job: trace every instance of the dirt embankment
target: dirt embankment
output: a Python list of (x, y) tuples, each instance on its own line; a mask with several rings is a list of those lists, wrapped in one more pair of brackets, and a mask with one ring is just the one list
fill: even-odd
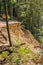
[[(31, 33), (31, 32), (22, 28), (21, 25), (20, 25), (21, 23), (16, 22), (17, 23), (9, 24), (9, 28), (10, 28), (10, 35), (11, 35), (12, 46), (14, 47), (14, 49), (16, 49), (16, 51), (18, 51), (19, 46), (20, 48), (24, 48), (22, 50), (26, 51), (24, 49), (26, 48), (27, 49), (28, 48), (28, 50), (27, 51), (29, 51), (29, 53), (28, 54), (26, 53), (26, 55), (23, 56), (26, 56), (27, 55), (28, 56), (29, 55), (30, 58), (28, 58), (28, 62), (27, 65), (33, 65), (34, 64), (34, 65), (38, 65), (38, 63), (41, 63), (43, 61), (43, 46), (34, 37)], [(8, 34), (7, 34), (7, 29), (6, 29), (6, 26), (4, 26), (0, 28), (0, 51), (5, 50), (5, 49), (8, 49), (9, 46)], [(29, 49), (31, 49), (29, 50)], [(32, 50), (30, 51), (30, 50)], [(32, 59), (34, 59), (32, 60)], [(35, 60), (33, 61), (33, 60)]]

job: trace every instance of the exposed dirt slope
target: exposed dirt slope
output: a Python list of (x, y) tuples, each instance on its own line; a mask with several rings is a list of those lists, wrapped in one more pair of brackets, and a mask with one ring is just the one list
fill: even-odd
[[(21, 27), (20, 23), (16, 23), (12, 24), (9, 24), (10, 32), (12, 44), (13, 47), (14, 45), (14, 49), (16, 49), (17, 51), (18, 47), (25, 49), (27, 45), (28, 49), (29, 47), (28, 51), (30, 48), (31, 52), (30, 54), (29, 52), (29, 57), (31, 57), (27, 59), (29, 60), (27, 64), (28, 65), (34, 65), (32, 64), (37, 65), (39, 62), (40, 64), (43, 60), (43, 48), (41, 44), (34, 38), (30, 31), (26, 30)], [(6, 26), (5, 27), (1, 27), (0, 34), (0, 47), (1, 47), (5, 48), (3, 46), (6, 46), (7, 43), (7, 46), (9, 46), (8, 40), (8, 36)], [(35, 61), (32, 60), (33, 58), (34, 60)], [(1, 45), (2, 44), (2, 47)], [(7, 48), (8, 47), (6, 47), (6, 48)], [(31, 58), (31, 59), (30, 60), (30, 58)]]

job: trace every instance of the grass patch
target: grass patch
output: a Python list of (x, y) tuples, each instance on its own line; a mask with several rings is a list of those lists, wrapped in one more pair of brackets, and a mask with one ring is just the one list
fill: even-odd
[(3, 51), (0, 55), (0, 59), (2, 56), (2, 58), (6, 58), (8, 56), (8, 52), (7, 51)]

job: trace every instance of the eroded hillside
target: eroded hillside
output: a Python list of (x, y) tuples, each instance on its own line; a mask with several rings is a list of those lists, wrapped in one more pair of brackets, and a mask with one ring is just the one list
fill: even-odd
[[(7, 32), (6, 25), (2, 26), (1, 28), (0, 26), (0, 51), (2, 51), (2, 53), (0, 53), (0, 65), (3, 65), (1, 64), (6, 65), (43, 65), (43, 47), (34, 37), (31, 33), (30, 31), (26, 30), (23, 28), (22, 27), (20, 22), (14, 22), (16, 23), (12, 22), (14, 23), (9, 24), (10, 32), (12, 44), (12, 45), (11, 49), (10, 47), (8, 39), (8, 35)], [(8, 47), (9, 48), (13, 51), (11, 53), (7, 51)], [(6, 48), (6, 51), (3, 50), (5, 50)]]

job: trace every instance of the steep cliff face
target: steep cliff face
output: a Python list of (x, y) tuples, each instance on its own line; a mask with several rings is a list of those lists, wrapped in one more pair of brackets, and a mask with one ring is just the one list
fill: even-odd
[[(9, 26), (10, 32), (11, 37), (12, 45), (17, 52), (19, 48), (19, 54), (20, 54), (22, 58), (21, 57), (21, 61), (23, 57), (24, 56), (28, 57), (27, 62), (28, 60), (27, 65), (38, 65), (38, 62), (40, 64), (43, 60), (43, 47), (34, 37), (31, 33), (30, 31), (26, 30), (21, 27), (21, 23), (19, 22), (14, 22), (16, 23), (12, 22), (13, 23), (9, 22)], [(0, 27), (0, 51), (3, 50), (7, 49), (10, 45), (9, 43), (7, 31), (5, 23), (4, 26)], [(24, 53), (22, 57), (22, 53), (24, 52), (25, 52), (25, 55)], [(21, 49), (21, 53), (20, 51)], [(25, 65), (24, 63), (23, 65)], [(23, 59), (23, 61), (24, 61), (24, 60)], [(34, 61), (33, 62), (33, 60), (34, 60)]]

